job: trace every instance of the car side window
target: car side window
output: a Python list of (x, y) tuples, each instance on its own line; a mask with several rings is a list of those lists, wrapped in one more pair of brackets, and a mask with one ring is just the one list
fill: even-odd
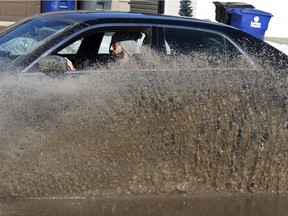
[[(100, 39), (100, 43), (98, 51), (95, 53), (100, 54), (109, 54), (109, 50), (111, 42), (112, 36), (115, 32), (116, 31), (106, 31), (108, 32), (101, 33), (97, 33), (83, 37), (68, 45), (56, 53), (61, 55), (64, 54), (77, 54), (77, 52), (79, 52), (80, 47), (83, 41), (86, 40), (87, 42), (88, 38), (98, 38), (99, 38), (99, 34), (101, 38)], [(140, 31), (139, 34), (141, 35), (137, 41), (137, 53), (139, 54), (141, 53), (141, 49), (143, 45), (148, 43), (148, 35), (146, 32), (142, 31)]]
[(166, 53), (171, 53), (171, 55), (178, 54), (189, 54), (196, 51), (199, 52), (203, 51), (207, 51), (213, 47), (219, 49), (219, 51), (223, 51), (223, 50), (225, 46), (223, 39), (216, 36), (213, 36), (204, 32), (175, 29), (165, 29), (164, 32), (165, 39), (165, 43), (167, 43), (170, 48), (170, 50)]
[(197, 67), (201, 66), (205, 67), (209, 66), (214, 67), (234, 67), (237, 62), (239, 65), (239, 59), (244, 59), (245, 64), (249, 62), (245, 56), (241, 53), (237, 47), (221, 35), (214, 33), (202, 31), (192, 30), (180, 29), (164, 28), (164, 46), (165, 54), (174, 57), (180, 56), (182, 55), (189, 56), (195, 60), (201, 58), (202, 64), (197, 63)]

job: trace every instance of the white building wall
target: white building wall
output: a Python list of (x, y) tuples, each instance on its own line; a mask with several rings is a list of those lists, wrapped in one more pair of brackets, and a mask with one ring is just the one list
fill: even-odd
[(164, 4), (164, 8), (165, 14), (170, 15), (179, 16), (178, 12), (179, 12), (180, 5), (180, 1), (178, 0), (169, 0), (171, 1), (167, 0), (169, 1), (166, 0)]
[[(130, 0), (111, 0), (110, 1), (111, 1), (112, 1), (111, 10), (114, 11), (126, 11), (124, 12), (130, 11), (130, 6), (129, 4)], [(104, 2), (109, 1), (108, 0), (104, 0)]]

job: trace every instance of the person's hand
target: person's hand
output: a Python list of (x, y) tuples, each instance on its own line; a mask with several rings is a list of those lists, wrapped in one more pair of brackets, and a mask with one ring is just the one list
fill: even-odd
[(67, 66), (69, 70), (76, 70), (73, 64), (69, 59), (65, 57), (65, 58), (67, 62)]

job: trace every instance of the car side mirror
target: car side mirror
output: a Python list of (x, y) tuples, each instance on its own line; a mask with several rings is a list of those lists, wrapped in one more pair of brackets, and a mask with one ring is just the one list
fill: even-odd
[(61, 56), (54, 55), (50, 55), (43, 58), (38, 61), (38, 64), (40, 71), (44, 73), (49, 75), (51, 74), (55, 75), (59, 75), (64, 74), (68, 70), (67, 66), (67, 62), (65, 58)]

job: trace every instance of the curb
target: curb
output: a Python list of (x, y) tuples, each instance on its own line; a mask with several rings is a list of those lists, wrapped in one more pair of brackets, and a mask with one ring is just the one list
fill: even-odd
[(284, 38), (270, 37), (265, 37), (265, 41), (269, 41), (280, 44), (284, 44), (288, 45), (288, 38)]
[(2, 27), (6, 27), (15, 23), (16, 22), (4, 21), (0, 21), (0, 26)]

